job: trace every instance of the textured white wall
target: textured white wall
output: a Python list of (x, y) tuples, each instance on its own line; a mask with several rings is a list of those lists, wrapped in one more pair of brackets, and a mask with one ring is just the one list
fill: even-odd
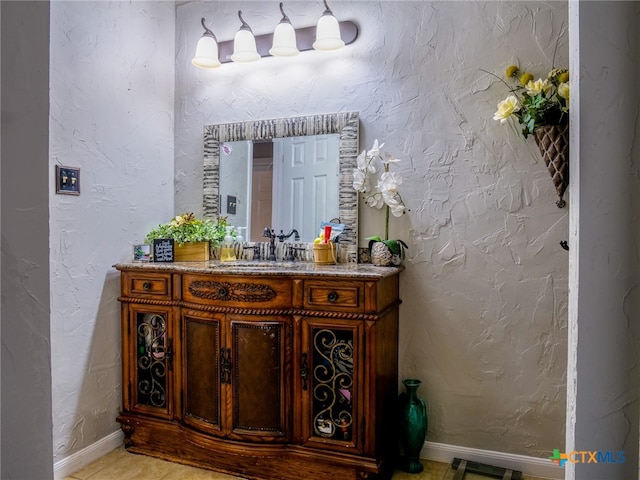
[(173, 215), (173, 166), (174, 6), (172, 2), (57, 2), (51, 2), (50, 126), (50, 170), (52, 178), (55, 164), (81, 167), (81, 193), (80, 197), (50, 194), (51, 328), (54, 463), (117, 430), (115, 419), (121, 407), (119, 276), (111, 265), (132, 259), (132, 244), (139, 243), (150, 228)]
[(572, 108), (572, 188), (574, 193), (570, 224), (571, 233), (568, 356), (568, 395), (566, 452), (585, 450), (615, 453), (616, 462), (592, 464), (566, 462), (566, 480), (637, 479), (639, 470), (640, 356), (640, 168), (640, 95), (637, 88), (640, 69), (640, 2), (572, 2), (569, 8), (571, 27), (571, 62), (573, 71), (580, 71), (580, 77), (573, 77), (572, 98), (579, 98), (579, 108)]
[(49, 479), (52, 475), (51, 395), (49, 250), (49, 198), (48, 153), (49, 87), (48, 83), (49, 43), (49, 2), (35, 2), (0, 2), (1, 18), (1, 95), (2, 99), (1, 114), (1, 178), (1, 267), (2, 299), (0, 309), (2, 320), (0, 337), (2, 341), (1, 362), (1, 462), (0, 479)]
[[(356, 20), (361, 34), (353, 45), (334, 53), (307, 52), (294, 59), (267, 59), (252, 65), (225, 64), (218, 70), (202, 71), (189, 64), (201, 33), (200, 18), (204, 16), (220, 40), (232, 39), (239, 25), (236, 9), (240, 8), (256, 34), (271, 32), (281, 17), (276, 4), (244, 1), (179, 4), (176, 15), (176, 79), (175, 210), (202, 212), (202, 130), (204, 124), (352, 110), (361, 112), (361, 149), (378, 139), (402, 161), (398, 170), (406, 177), (401, 191), (411, 212), (391, 225), (391, 235), (409, 242), (409, 255), (401, 281), (400, 377), (418, 377), (424, 382), (420, 392), (430, 405), (429, 441), (543, 457), (564, 444), (567, 294), (568, 255), (558, 244), (568, 238), (568, 208), (558, 210), (553, 185), (532, 139), (525, 141), (516, 132), (491, 120), (497, 103), (508, 94), (505, 86), (479, 70), (483, 68), (500, 74), (514, 61), (542, 76), (551, 68), (555, 41), (567, 21), (567, 2), (425, 2), (332, 2), (337, 18)], [(286, 12), (296, 26), (313, 26), (323, 9), (321, 1), (288, 2)], [(380, 212), (360, 205), (361, 238), (382, 232), (383, 218)], [(555, 66), (568, 65), (567, 35), (561, 39)]]

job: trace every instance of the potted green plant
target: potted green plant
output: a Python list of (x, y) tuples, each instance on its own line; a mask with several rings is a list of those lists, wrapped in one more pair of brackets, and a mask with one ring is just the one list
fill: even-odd
[(400, 174), (390, 171), (390, 165), (401, 161), (387, 152), (380, 151), (384, 144), (379, 144), (377, 138), (370, 150), (363, 150), (357, 158), (357, 167), (353, 173), (353, 186), (355, 190), (364, 194), (363, 198), (368, 206), (379, 209), (385, 208), (385, 221), (384, 240), (379, 236), (368, 237), (371, 263), (381, 266), (400, 265), (405, 255), (406, 243), (398, 239), (389, 239), (389, 220), (390, 214), (398, 218), (406, 213), (407, 209), (399, 192), (399, 185), (403, 182)]
[(152, 244), (155, 239), (172, 239), (176, 246), (174, 257), (175, 261), (207, 261), (210, 257), (210, 249), (219, 246), (225, 237), (227, 222), (225, 217), (219, 218), (217, 222), (207, 219), (201, 220), (196, 218), (193, 213), (184, 213), (173, 218), (170, 222), (159, 225), (146, 235), (145, 241)]

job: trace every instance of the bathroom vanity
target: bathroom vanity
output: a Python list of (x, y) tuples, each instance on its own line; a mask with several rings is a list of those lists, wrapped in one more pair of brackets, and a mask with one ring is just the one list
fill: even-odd
[(392, 477), (397, 447), (395, 411), (398, 383), (398, 334), (399, 276), (401, 269), (358, 264), (316, 265), (312, 263), (238, 262), (132, 263), (115, 265), (121, 273), (123, 408), (117, 420), (123, 428), (126, 450), (253, 479), (293, 480), (379, 479)]

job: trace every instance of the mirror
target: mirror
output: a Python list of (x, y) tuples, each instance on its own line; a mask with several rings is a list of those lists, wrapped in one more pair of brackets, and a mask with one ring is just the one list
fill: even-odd
[[(256, 168), (269, 168), (268, 153), (264, 154), (265, 146), (272, 149), (271, 158), (275, 158), (282, 152), (292, 151), (308, 137), (313, 137), (320, 147), (315, 146), (309, 149), (330, 153), (332, 137), (337, 140), (337, 159), (338, 163), (337, 180), (338, 216), (346, 231), (340, 236), (340, 245), (348, 262), (357, 262), (357, 251), (358, 195), (352, 185), (359, 145), (359, 116), (357, 112), (341, 113), (254, 121), (205, 126), (204, 139), (203, 204), (205, 218), (216, 218), (230, 211), (236, 211), (229, 222), (238, 228), (246, 225), (236, 225), (238, 218), (250, 226), (252, 213), (256, 217), (256, 206), (249, 201), (253, 181), (250, 172), (255, 161)], [(264, 227), (271, 227), (278, 231), (282, 229), (287, 233), (289, 228), (283, 218), (298, 218), (302, 224), (307, 217), (314, 218), (311, 214), (301, 216), (291, 211), (292, 201), (284, 201), (282, 197), (284, 190), (281, 169), (274, 168), (273, 192), (281, 194), (272, 196), (271, 202), (274, 207), (271, 219), (284, 225), (266, 224), (261, 226), (258, 237)], [(320, 196), (328, 206), (326, 212), (330, 211), (330, 186), (325, 186)], [(290, 191), (287, 198), (297, 198)], [(256, 239), (255, 225), (252, 240)], [(292, 228), (303, 228), (295, 225), (296, 219)], [(303, 237), (302, 241), (312, 241)], [(290, 210), (283, 210), (282, 205)]]

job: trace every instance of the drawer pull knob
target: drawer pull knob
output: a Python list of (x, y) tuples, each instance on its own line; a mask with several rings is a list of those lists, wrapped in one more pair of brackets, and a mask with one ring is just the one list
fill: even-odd
[(142, 286), (143, 286), (143, 289), (147, 291), (151, 289), (151, 286), (150, 282), (144, 282)]
[(338, 296), (337, 292), (333, 291), (334, 292), (330, 292), (327, 296), (328, 301), (334, 303), (332, 302), (336, 302), (338, 300)]
[(218, 290), (218, 296), (221, 298), (227, 297), (228, 293), (228, 290), (224, 287), (219, 287)]

